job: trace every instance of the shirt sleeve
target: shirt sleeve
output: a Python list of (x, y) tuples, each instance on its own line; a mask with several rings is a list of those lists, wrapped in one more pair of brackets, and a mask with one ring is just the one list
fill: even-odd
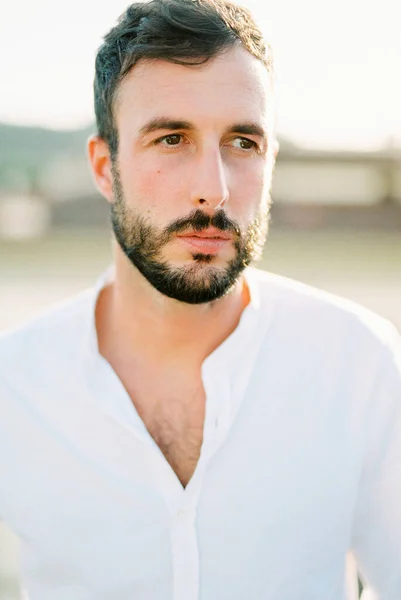
[(365, 589), (361, 599), (372, 600), (401, 600), (401, 339), (394, 328), (391, 335), (391, 340), (383, 353), (374, 391), (370, 400), (364, 424), (365, 449), (364, 460), (358, 491), (353, 524), (353, 551), (357, 562), (359, 574)]

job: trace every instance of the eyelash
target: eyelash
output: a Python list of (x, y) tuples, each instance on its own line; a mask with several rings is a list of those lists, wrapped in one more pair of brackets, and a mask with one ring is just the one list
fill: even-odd
[[(251, 143), (252, 147), (248, 149), (240, 149), (245, 152), (249, 152), (253, 150), (259, 152), (260, 152), (260, 148), (256, 142), (248, 138), (241, 136), (237, 136), (232, 139), (239, 139)], [(168, 138), (177, 137), (183, 138), (185, 136), (182, 134), (168, 134), (157, 139), (153, 141), (153, 145), (161, 145), (163, 141), (164, 141)], [(171, 145), (166, 144), (166, 147), (171, 148), (178, 147), (179, 144), (175, 144)]]

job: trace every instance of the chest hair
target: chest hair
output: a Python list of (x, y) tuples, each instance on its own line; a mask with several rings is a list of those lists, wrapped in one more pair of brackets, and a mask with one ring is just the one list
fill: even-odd
[(198, 382), (193, 382), (186, 384), (165, 386), (150, 384), (139, 390), (137, 386), (134, 392), (131, 388), (130, 395), (131, 399), (151, 436), (176, 474), (181, 483), (185, 488), (193, 474), (199, 459), (202, 444), (205, 413), (205, 395), (200, 377)]

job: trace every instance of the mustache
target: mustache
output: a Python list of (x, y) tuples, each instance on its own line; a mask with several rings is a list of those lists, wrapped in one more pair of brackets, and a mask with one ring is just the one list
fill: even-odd
[(241, 230), (238, 224), (227, 216), (223, 209), (210, 216), (198, 209), (195, 210), (186, 217), (176, 220), (167, 227), (165, 231), (168, 236), (173, 234), (182, 233), (188, 230), (192, 230), (198, 232), (208, 229), (210, 226), (224, 232), (232, 232), (235, 236), (240, 237), (241, 235)]

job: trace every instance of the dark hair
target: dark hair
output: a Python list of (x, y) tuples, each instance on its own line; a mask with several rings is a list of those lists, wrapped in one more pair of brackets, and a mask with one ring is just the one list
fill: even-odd
[(97, 55), (95, 66), (94, 95), (95, 110), (98, 133), (109, 145), (112, 157), (116, 156), (118, 145), (118, 138), (113, 115), (113, 106), (116, 92), (121, 81), (140, 59), (161, 59), (184, 65), (200, 65), (235, 45), (240, 44), (265, 65), (269, 72), (273, 71), (271, 47), (264, 42), (262, 34), (249, 11), (227, 0), (153, 0), (146, 2), (137, 2), (128, 7), (119, 19), (118, 24), (107, 33)]

